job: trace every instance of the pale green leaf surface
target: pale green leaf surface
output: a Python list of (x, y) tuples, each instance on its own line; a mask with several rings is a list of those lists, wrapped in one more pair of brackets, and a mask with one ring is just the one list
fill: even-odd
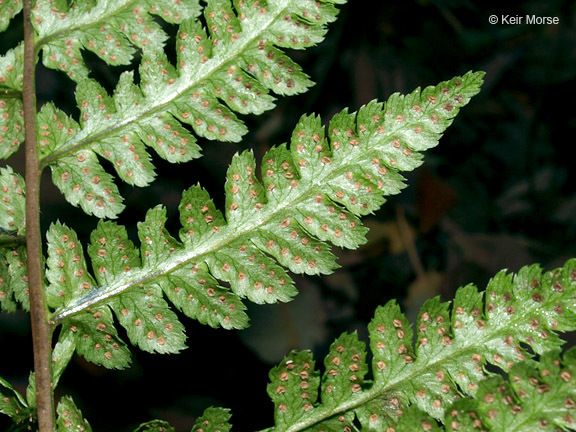
[(130, 353), (125, 343), (120, 339), (114, 326), (112, 314), (108, 306), (105, 306), (91, 309), (67, 319), (63, 322), (59, 340), (64, 341), (61, 343), (68, 343), (67, 338), (73, 337), (76, 347), (76, 352), (88, 361), (105, 367), (111, 369), (122, 369), (127, 367), (130, 363)]
[(4, 243), (5, 237), (11, 234), (18, 235), (23, 235), (25, 232), (25, 184), (22, 176), (14, 172), (10, 166), (4, 168), (0, 168), (0, 226), (2, 242)]
[(334, 406), (347, 400), (353, 399), (355, 393), (359, 392), (364, 385), (365, 376), (368, 372), (368, 367), (366, 361), (366, 353), (365, 344), (358, 340), (358, 335), (354, 333), (352, 334), (343, 334), (331, 345), (330, 350), (324, 361), (324, 366), (325, 370), (322, 380), (322, 386), (321, 399), (323, 403)]
[(282, 363), (271, 370), (269, 374), (270, 382), (267, 387), (267, 391), (274, 404), (274, 416), (276, 426), (281, 430), (296, 422), (313, 409), (318, 397), (318, 390), (320, 383), (319, 373), (315, 368), (315, 363), (311, 352), (307, 351), (294, 352), (284, 359)]
[(59, 338), (52, 351), (52, 380), (54, 388), (56, 388), (59, 380), (71, 359), (75, 351), (76, 346), (72, 332), (64, 332)]
[(4, 312), (10, 312), (12, 313), (16, 311), (18, 306), (14, 298), (13, 290), (12, 290), (11, 286), (8, 272), (8, 268), (4, 261), (5, 261), (5, 249), (0, 252), (0, 310)]
[(92, 430), (88, 422), (84, 419), (82, 414), (73, 401), (71, 397), (65, 396), (60, 399), (57, 407), (56, 432), (91, 432)]
[(197, 419), (190, 432), (231, 432), (231, 427), (230, 422), (231, 415), (227, 409), (213, 407), (209, 407), (203, 412), (202, 416)]
[[(384, 201), (384, 196), (397, 192), (403, 186), (397, 164), (386, 156), (390, 148), (396, 149), (395, 137), (403, 127), (413, 129), (413, 123), (393, 118), (394, 129), (389, 135), (384, 127), (389, 111), (384, 104), (371, 103), (354, 114), (342, 113), (332, 122), (330, 136), (326, 138), (319, 118), (304, 116), (296, 127), (289, 150), (285, 145), (273, 148), (263, 157), (261, 182), (256, 175), (256, 164), (251, 151), (236, 155), (231, 162), (225, 186), (225, 214), (217, 208), (206, 190), (198, 185), (185, 190), (180, 205), (180, 243), (164, 229), (165, 211), (159, 207), (150, 210), (145, 223), (140, 224), (141, 258), (126, 239), (125, 230), (114, 224), (100, 224), (123, 233), (107, 236), (120, 238), (125, 248), (115, 252), (114, 259), (94, 246), (91, 252), (94, 270), (100, 286), (86, 297), (77, 298), (75, 304), (57, 308), (56, 321), (79, 312), (88, 306), (144, 286), (160, 285), (167, 296), (174, 301), (179, 309), (194, 317), (200, 317), (198, 310), (211, 312), (218, 318), (209, 321), (204, 314), (202, 319), (228, 327), (242, 327), (246, 322), (239, 298), (247, 298), (256, 303), (270, 303), (290, 300), (297, 292), (285, 269), (308, 274), (327, 274), (337, 267), (329, 244), (354, 249), (365, 242), (366, 229), (356, 216)], [(427, 98), (419, 104), (436, 132), (440, 122), (444, 129), (458, 111), (479, 89), (483, 73), (471, 73), (423, 91)], [(228, 284), (230, 295), (226, 295), (213, 279), (198, 275), (207, 273)], [(418, 90), (405, 98), (410, 103), (404, 110), (412, 110), (422, 92)], [(326, 186), (343, 179), (347, 182), (332, 195), (331, 190), (326, 193)], [(347, 179), (359, 170), (366, 182), (361, 186)], [(419, 161), (421, 156), (414, 150), (400, 153)], [(434, 133), (425, 147), (436, 145), (439, 134)], [(187, 285), (180, 282), (187, 272), (194, 278)], [(445, 114), (445, 105), (449, 102), (455, 105)], [(404, 98), (393, 96), (394, 107)], [(407, 140), (401, 145), (406, 149), (413, 145)], [(358, 123), (357, 119), (369, 119), (369, 123)], [(94, 245), (100, 234), (93, 234)], [(416, 164), (403, 164), (409, 169)], [(356, 198), (344, 198), (353, 193)], [(110, 263), (96, 264), (108, 259)], [(205, 285), (199, 288), (201, 278)], [(186, 306), (185, 298), (192, 302)]]
[(96, 154), (89, 150), (80, 150), (72, 155), (61, 156), (57, 163), (51, 166), (53, 182), (62, 192), (70, 203), (75, 206), (79, 206), (87, 213), (99, 217), (115, 218), (124, 208), (123, 200), (119, 193), (118, 188), (113, 181), (113, 177), (103, 169), (98, 160)]
[(0, 377), (0, 412), (7, 415), (12, 418), (15, 423), (25, 422), (28, 417), (29, 412), (27, 403), (21, 394), (16, 390), (13, 387), (8, 381)]
[(153, 270), (170, 257), (173, 252), (181, 247), (178, 241), (171, 236), (165, 227), (166, 219), (166, 209), (161, 206), (157, 206), (147, 212), (145, 221), (138, 223), (138, 234), (141, 245), (141, 252), (143, 268)]
[(180, 310), (186, 315), (212, 327), (222, 327), (227, 329), (238, 328), (244, 328), (248, 326), (248, 317), (245, 311), (246, 307), (242, 302), (239, 296), (228, 289), (220, 285), (208, 271), (204, 265), (197, 267), (178, 269), (159, 281), (168, 299)]
[[(5, 159), (17, 151), (21, 143), (24, 142), (24, 126), (22, 96), (23, 72), (23, 62), (24, 44), (20, 43), (17, 47), (7, 51), (5, 55), (0, 57), (0, 159)], [(0, 29), (5, 18), (11, 18), (7, 11), (2, 12), (2, 8), (13, 6), (13, 2), (7, 2), (0, 6)]]
[(0, 307), (2, 311), (13, 312), (19, 307), (27, 311), (30, 310), (30, 306), (28, 290), (27, 256), (24, 244), (19, 246), (0, 247)]
[(28, 407), (31, 411), (35, 411), (37, 407), (37, 402), (36, 381), (35, 372), (30, 372), (28, 378), (28, 385), (26, 388), (26, 399)]
[(23, 3), (22, 1), (17, 0), (15, 1), (4, 1), (0, 3), (0, 33), (6, 30), (9, 24), (11, 19), (15, 17), (22, 9)]
[(152, 420), (154, 421), (147, 422), (140, 425), (133, 432), (174, 432), (175, 430), (168, 422), (160, 420)]
[[(217, 280), (209, 273), (205, 264), (182, 266), (165, 277), (160, 278), (156, 281), (162, 288), (168, 299), (181, 311), (186, 315), (212, 327), (237, 328), (245, 328), (248, 323), (248, 317), (244, 311), (246, 308), (237, 295), (218, 284)], [(164, 226), (166, 221), (166, 210), (159, 206), (147, 212), (145, 221), (138, 224), (138, 232), (141, 243), (143, 268), (152, 271), (167, 260), (174, 251), (181, 249), (181, 245), (168, 233)]]
[(162, 297), (162, 290), (157, 286), (146, 286), (139, 290), (131, 290), (114, 299), (111, 304), (121, 325), (126, 329), (128, 337), (132, 343), (145, 351), (163, 353), (176, 353), (185, 348), (185, 337), (183, 325), (179, 321), (175, 313), (171, 310), (166, 302)]
[[(555, 350), (545, 353), (538, 362), (528, 360), (514, 365), (510, 371), (507, 379), (501, 376), (494, 376), (480, 383), (476, 399), (463, 399), (455, 402), (444, 418), (445, 428), (435, 430), (455, 431), (464, 432), (482, 430), (497, 432), (574, 430), (576, 411), (576, 387), (573, 382), (576, 371), (576, 363), (575, 350), (572, 348), (560, 356), (560, 350)], [(407, 412), (398, 426), (397, 431), (410, 431), (408, 421), (418, 419), (422, 422), (435, 423), (422, 412)]]
[(154, 21), (152, 14), (159, 16), (168, 23), (179, 23), (186, 19), (195, 17), (201, 12), (198, 1), (177, 2), (173, 1), (135, 1), (131, 0), (115, 1), (103, 0), (95, 2), (75, 3), (72, 8), (66, 2), (58, 1), (38, 0), (33, 11), (32, 19), (38, 34), (39, 44), (43, 50), (43, 61), (46, 66), (63, 71), (71, 78), (77, 81), (87, 78), (90, 72), (81, 55), (82, 48), (91, 51), (107, 63), (113, 65), (125, 65), (130, 63), (138, 47), (145, 52), (149, 50), (162, 50), (168, 37), (159, 24)]
[(29, 288), (28, 279), (27, 258), (27, 254), (25, 246), (19, 246), (14, 248), (6, 254), (6, 261), (8, 265), (8, 272), (15, 298), (24, 310), (30, 310), (30, 306), (28, 290)]
[[(127, 170), (121, 167), (123, 160), (114, 159), (102, 141), (93, 150), (82, 149), (70, 154), (64, 154), (51, 167), (53, 182), (64, 194), (69, 202), (75, 206), (80, 206), (85, 212), (101, 217), (113, 217), (123, 210), (122, 198), (119, 193), (111, 175), (105, 171), (98, 160), (97, 151), (105, 158), (113, 159), (113, 165), (123, 178), (131, 179), (127, 174)], [(63, 144), (80, 129), (80, 125), (49, 102), (43, 106), (37, 116), (37, 137), (40, 157), (59, 152)], [(117, 147), (113, 147), (115, 152), (119, 147), (128, 150), (126, 142), (130, 140), (128, 134), (125, 139), (120, 139)], [(89, 110), (88, 103), (85, 108)], [(125, 156), (131, 152), (127, 151)]]
[[(149, 284), (126, 292), (114, 299), (110, 304), (115, 313), (120, 324), (126, 329), (128, 337), (133, 344), (146, 351), (164, 353), (177, 352), (185, 347), (185, 338), (183, 326), (163, 298), (160, 287)], [(139, 254), (133, 243), (129, 240), (125, 228), (114, 223), (101, 221), (91, 235), (91, 243), (87, 250), (92, 258), (93, 270), (99, 285), (109, 285), (120, 279), (121, 275), (127, 274), (140, 265)]]
[[(476, 430), (481, 426), (494, 431), (554, 430), (558, 427), (573, 427), (576, 409), (574, 383), (576, 350), (568, 351), (564, 360), (558, 359), (558, 347), (563, 343), (556, 333), (575, 330), (574, 296), (576, 292), (576, 259), (572, 259), (559, 269), (544, 273), (537, 265), (524, 267), (516, 274), (498, 273), (489, 283), (484, 294), (471, 284), (459, 289), (452, 305), (433, 298), (423, 305), (414, 331), (394, 301), (378, 308), (369, 326), (372, 372), (373, 381), (362, 381), (368, 372), (363, 345), (355, 334), (342, 336), (333, 344), (324, 362), (325, 368), (319, 401), (316, 384), (308, 386), (309, 392), (304, 399), (301, 385), (302, 377), (318, 376), (309, 352), (294, 352), (281, 364), (271, 371), (268, 392), (275, 405), (275, 431), (320, 430), (328, 419), (341, 419), (346, 423), (356, 415), (364, 430), (431, 430), (436, 421), (445, 420), (447, 430)], [(511, 376), (510, 384), (505, 383), (499, 375), (486, 367), (489, 362)], [(525, 346), (542, 355), (539, 363), (529, 359), (532, 355)], [(536, 331), (542, 341), (535, 343)]]
[(277, 265), (275, 261), (264, 254), (257, 248), (243, 242), (238, 242), (227, 247), (221, 248), (218, 252), (207, 257), (206, 262), (216, 278), (230, 283), (234, 292), (242, 298), (247, 298), (253, 302), (260, 304), (265, 303), (274, 303), (279, 301), (288, 302), (297, 292), (292, 281), (282, 267)]
[[(66, 3), (41, 0), (35, 10), (35, 23), (46, 66), (64, 71), (78, 82), (76, 96), (80, 111), (80, 126), (72, 120), (59, 120), (71, 133), (67, 136), (53, 133), (52, 145), (45, 146), (41, 154), (41, 166), (51, 166), (55, 183), (71, 203), (96, 216), (112, 218), (122, 211), (122, 200), (110, 177), (105, 177), (96, 156), (110, 161), (120, 179), (132, 185), (146, 186), (154, 179), (154, 170), (145, 145), (153, 148), (162, 157), (171, 162), (185, 162), (200, 156), (200, 149), (193, 134), (212, 140), (239, 142), (248, 129), (236, 114), (260, 114), (274, 106), (274, 98), (269, 92), (291, 95), (305, 91), (312, 83), (299, 67), (275, 46), (302, 48), (314, 45), (323, 39), (327, 24), (335, 19), (338, 10), (324, 0), (315, 3), (290, 0), (263, 2), (237, 2), (233, 5), (229, 0), (210, 0), (203, 8), (208, 34), (197, 17), (202, 11), (198, 2), (164, 2), (160, 5), (150, 1), (102, 1), (69, 8)], [(122, 73), (112, 97), (92, 79), (81, 55), (83, 49), (90, 50), (111, 65), (130, 63), (137, 47), (143, 50), (139, 69), (140, 85), (135, 85), (133, 72)], [(177, 63), (172, 66), (163, 50), (166, 35), (150, 17), (151, 13), (180, 25), (176, 39)], [(90, 163), (90, 170), (103, 179), (100, 188), (90, 184), (90, 178), (73, 174), (70, 159), (82, 154)], [(61, 175), (72, 176), (65, 183)], [(58, 118), (66, 115), (56, 112)]]
[[(445, 430), (442, 424), (437, 423), (434, 419), (432, 419), (414, 405), (413, 405), (404, 410), (396, 416), (395, 423), (397, 422), (396, 431), (401, 432), (412, 432), (416, 431), (429, 432), (439, 432)], [(473, 418), (470, 418), (466, 421), (458, 426), (471, 425), (476, 425)], [(476, 431), (475, 426), (472, 430)], [(448, 429), (450, 425), (446, 425)], [(463, 429), (467, 431), (471, 429)]]
[(88, 248), (88, 252), (91, 257), (93, 271), (97, 280), (100, 285), (108, 285), (113, 283), (121, 278), (123, 274), (129, 274), (140, 265), (139, 252), (133, 243), (128, 237), (127, 231), (124, 227), (109, 221), (99, 221), (97, 228), (91, 234), (91, 242)]
[(51, 225), (46, 235), (48, 246), (48, 250), (46, 278), (49, 283), (46, 289), (46, 299), (48, 306), (57, 307), (61, 305), (67, 305), (75, 299), (89, 293), (92, 288), (96, 286), (96, 282), (88, 271), (82, 247), (75, 232), (71, 229), (57, 222)]

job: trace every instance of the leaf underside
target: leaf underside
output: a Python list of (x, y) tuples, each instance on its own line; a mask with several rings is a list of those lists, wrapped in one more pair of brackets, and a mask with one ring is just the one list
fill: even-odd
[[(24, 142), (24, 123), (22, 97), (24, 44), (20, 43), (17, 47), (8, 51), (4, 56), (0, 56), (0, 159), (6, 159), (19, 149), (21, 143)], [(3, 2), (0, 6), (0, 32), (2, 29), (3, 18), (9, 17), (1, 9), (13, 4), (13, 2)]]
[(13, 312), (19, 307), (29, 311), (28, 283), (26, 259), (26, 249), (24, 244), (25, 224), (25, 188), (24, 179), (10, 168), (0, 168), (0, 311)]
[[(125, 207), (114, 177), (134, 186), (147, 186), (156, 178), (150, 150), (171, 163), (187, 162), (202, 155), (197, 138), (237, 143), (248, 130), (239, 115), (260, 114), (274, 107), (274, 95), (292, 95), (305, 92), (313, 83), (300, 67), (284, 53), (282, 49), (305, 49), (323, 40), (328, 24), (335, 20), (338, 12), (334, 0), (307, 0), (249, 1), (211, 0), (201, 7), (200, 1), (106, 0), (70, 3), (64, 0), (37, 0), (32, 17), (44, 65), (64, 72), (76, 82), (76, 98), (80, 114), (78, 119), (73, 118), (50, 102), (41, 107), (37, 117), (37, 136), (41, 169), (50, 167), (53, 181), (70, 203), (99, 218), (115, 218)], [(9, 157), (23, 140), (21, 90), (23, 45), (0, 57), (0, 90), (5, 89), (7, 94), (0, 93), (0, 126), (16, 124), (0, 140), (0, 157)], [(89, 50), (109, 65), (129, 65), (138, 59), (138, 79), (133, 69), (121, 73), (112, 96), (90, 76), (90, 70), (81, 54)], [(168, 59), (164, 49), (170, 37), (160, 21), (177, 26), (175, 42), (176, 58)]]
[[(472, 284), (459, 289), (452, 304), (440, 302), (438, 298), (427, 301), (421, 310), (414, 330), (394, 300), (378, 308), (369, 326), (372, 380), (367, 380), (368, 368), (365, 347), (356, 334), (344, 334), (333, 343), (324, 362), (324, 373), (320, 374), (309, 351), (294, 352), (270, 372), (268, 392), (275, 406), (275, 431), (322, 430), (345, 430), (359, 424), (362, 430), (387, 431), (451, 430), (456, 431), (511, 431), (574, 429), (576, 425), (576, 350), (572, 349), (560, 359), (558, 347), (563, 343), (558, 337), (558, 332), (573, 331), (576, 327), (574, 296), (576, 292), (576, 259), (553, 271), (544, 273), (537, 265), (524, 267), (516, 274), (497, 273), (482, 293)], [(509, 373), (510, 382), (505, 381), (494, 369)], [(541, 356), (538, 362), (531, 360), (535, 353)]]
[(89, 424), (83, 417), (81, 412), (74, 403), (71, 397), (65, 396), (60, 399), (57, 408), (56, 432), (91, 432), (92, 430)]
[[(356, 333), (345, 333), (335, 340), (324, 360), (323, 373), (318, 369), (311, 351), (294, 351), (269, 373), (268, 393), (274, 404), (274, 426), (261, 432), (333, 431), (456, 432), (511, 432), (576, 430), (576, 348), (571, 348), (562, 355), (559, 348), (563, 343), (558, 334), (576, 329), (574, 302), (576, 291), (576, 259), (571, 259), (560, 268), (544, 273), (538, 265), (525, 266), (516, 274), (498, 273), (481, 292), (474, 284), (458, 288), (453, 302), (442, 302), (436, 297), (422, 305), (414, 330), (394, 300), (378, 308), (368, 326), (370, 355)], [(208, 408), (192, 430), (231, 430), (230, 415), (226, 409)]]
[(288, 301), (297, 293), (289, 273), (328, 274), (338, 267), (329, 244), (353, 249), (364, 243), (366, 231), (358, 217), (378, 210), (387, 195), (398, 193), (404, 186), (400, 171), (412, 170), (421, 164), (423, 151), (436, 145), (441, 134), (451, 123), (457, 113), (479, 90), (483, 73), (468, 74), (405, 96), (393, 95), (386, 104), (372, 102), (355, 113), (344, 111), (333, 118), (326, 135), (318, 116), (304, 116), (295, 128), (290, 145), (275, 146), (264, 156), (259, 177), (252, 152), (245, 152), (234, 157), (227, 173), (225, 212), (218, 210), (206, 191), (199, 184), (185, 191), (179, 208), (181, 227), (178, 240), (165, 229), (166, 211), (162, 206), (153, 207), (138, 227), (139, 249), (129, 239), (125, 228), (111, 221), (100, 221), (87, 249), (91, 264), (90, 269), (75, 233), (63, 224), (53, 224), (48, 231), (47, 298), (55, 323), (62, 323), (61, 337), (75, 339), (80, 354), (91, 356), (90, 360), (108, 367), (126, 367), (129, 359), (114, 327), (113, 313), (133, 344), (151, 352), (176, 352), (184, 348), (185, 334), (167, 300), (187, 316), (214, 327), (241, 328), (248, 324), (243, 298), (259, 304)]

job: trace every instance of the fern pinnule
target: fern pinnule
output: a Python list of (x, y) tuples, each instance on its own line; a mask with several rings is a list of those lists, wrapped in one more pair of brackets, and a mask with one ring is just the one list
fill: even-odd
[(19, 1), (15, 2), (4, 2), (0, 3), (0, 32), (5, 31), (8, 27), (10, 22), (15, 16), (21, 12), (23, 5), (23, 3)]
[(10, 167), (0, 168), (0, 311), (14, 312), (18, 306), (29, 311), (28, 282), (26, 261), (25, 232), (25, 188), (24, 179)]
[[(225, 212), (218, 210), (207, 192), (198, 184), (185, 191), (179, 208), (182, 227), (177, 241), (165, 228), (166, 212), (160, 205), (149, 211), (144, 222), (139, 224), (140, 253), (129, 239), (125, 229), (112, 222), (101, 222), (93, 234), (88, 248), (94, 276), (90, 276), (81, 252), (71, 252), (77, 259), (70, 264), (61, 257), (74, 235), (69, 228), (55, 223), (49, 230), (48, 279), (53, 322), (63, 324), (63, 333), (71, 331), (76, 315), (97, 328), (106, 315), (102, 309), (112, 308), (133, 343), (148, 351), (175, 352), (184, 347), (184, 340), (180, 325), (164, 300), (164, 296), (188, 316), (213, 326), (242, 329), (248, 322), (242, 298), (257, 303), (289, 301), (297, 292), (288, 273), (326, 274), (338, 267), (329, 244), (353, 249), (364, 243), (366, 231), (358, 216), (376, 210), (387, 195), (398, 192), (403, 186), (400, 170), (411, 170), (421, 163), (420, 151), (436, 145), (441, 132), (448, 127), (461, 106), (479, 91), (483, 73), (470, 73), (404, 97), (395, 94), (386, 105), (373, 102), (361, 108), (357, 114), (340, 113), (330, 123), (330, 131), (327, 137), (318, 117), (304, 116), (295, 128), (290, 146), (282, 145), (272, 148), (263, 158), (260, 181), (252, 151), (234, 155), (227, 174)], [(108, 333), (109, 322), (102, 322), (101, 329)], [(100, 363), (116, 365), (101, 358)], [(62, 271), (68, 272), (61, 283)], [(75, 248), (81, 248), (74, 238)], [(114, 350), (107, 355), (114, 358)]]
[[(307, 74), (279, 48), (303, 49), (320, 42), (326, 32), (326, 24), (334, 20), (338, 11), (332, 1), (288, 0), (281, 2), (253, 2), (222, 0), (209, 0), (203, 9), (198, 2), (100, 1), (94, 4), (67, 6), (66, 2), (40, 0), (35, 11), (42, 19), (36, 26), (45, 65), (65, 71), (77, 81), (76, 98), (81, 114), (78, 122), (51, 104), (44, 105), (38, 116), (41, 167), (51, 167), (53, 181), (71, 203), (98, 217), (114, 218), (123, 210), (122, 199), (112, 177), (100, 164), (99, 158), (108, 159), (119, 178), (131, 185), (144, 186), (153, 181), (155, 174), (147, 146), (171, 163), (185, 162), (201, 156), (196, 137), (237, 143), (248, 130), (237, 114), (259, 114), (274, 107), (274, 97), (270, 94), (291, 95), (306, 91), (312, 84)], [(98, 83), (88, 77), (88, 69), (81, 55), (81, 49), (89, 49), (110, 64), (128, 64), (136, 47), (142, 50), (138, 86), (133, 70), (122, 73), (112, 96)], [(163, 49), (167, 36), (149, 14), (155, 14), (178, 24), (175, 65), (170, 62)], [(206, 30), (197, 16), (202, 12), (207, 25)]]
[(71, 397), (65, 396), (60, 399), (56, 410), (57, 414), (57, 432), (73, 431), (93, 432), (87, 420), (83, 417), (81, 412), (76, 405)]
[(4, 379), (0, 377), (0, 412), (13, 418), (14, 421), (18, 423), (22, 422), (26, 422), (29, 414), (28, 405), (24, 397), (8, 382)]

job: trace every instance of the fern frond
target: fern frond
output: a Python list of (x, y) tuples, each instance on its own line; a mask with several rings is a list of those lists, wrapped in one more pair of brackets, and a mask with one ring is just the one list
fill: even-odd
[[(574, 374), (576, 350), (565, 355), (563, 368), (556, 349), (563, 343), (556, 333), (575, 330), (576, 259), (571, 259), (561, 268), (545, 273), (536, 265), (524, 267), (516, 275), (499, 272), (489, 283), (484, 293), (471, 284), (459, 289), (452, 305), (433, 298), (423, 305), (414, 331), (394, 301), (378, 308), (369, 326), (372, 380), (368, 381), (365, 347), (356, 334), (344, 334), (334, 342), (325, 360), (325, 369), (321, 379), (310, 352), (294, 352), (270, 372), (269, 394), (275, 405), (275, 431), (326, 430), (342, 430), (358, 421), (364, 430), (428, 430), (444, 419), (448, 430), (492, 430), (496, 431), (537, 430), (574, 425)], [(512, 383), (506, 384), (496, 373), (489, 371), (488, 365), (509, 373)], [(534, 353), (542, 355), (539, 362), (527, 361)]]
[(0, 310), (13, 313), (19, 305), (26, 310), (29, 310), (29, 305), (26, 251), (24, 243), (25, 225), (25, 190), (24, 179), (18, 174), (13, 171), (11, 167), (0, 168)]
[[(479, 91), (483, 73), (468, 74), (406, 96), (393, 95), (387, 104), (372, 102), (352, 115), (344, 111), (333, 118), (327, 138), (319, 118), (311, 116), (302, 118), (294, 131), (290, 148), (284, 145), (273, 148), (263, 157), (261, 182), (256, 174), (255, 160), (251, 151), (234, 156), (227, 175), (225, 215), (217, 209), (207, 192), (198, 185), (185, 191), (180, 206), (180, 242), (165, 230), (166, 212), (161, 206), (149, 211), (144, 222), (139, 224), (140, 253), (129, 239), (125, 229), (112, 222), (101, 222), (93, 234), (88, 248), (94, 276), (90, 275), (79, 243), (73, 231), (60, 224), (52, 225), (48, 235), (48, 299), (54, 322), (63, 324), (62, 334), (70, 335), (83, 343), (82, 332), (70, 330), (81, 320), (87, 338), (108, 338), (121, 348), (111, 328), (110, 307), (133, 343), (149, 351), (174, 352), (184, 347), (181, 327), (165, 302), (164, 296), (187, 315), (209, 325), (230, 328), (246, 327), (247, 319), (241, 299), (246, 298), (255, 303), (270, 303), (290, 300), (297, 292), (288, 273), (327, 274), (337, 267), (328, 243), (353, 249), (364, 243), (366, 230), (357, 217), (375, 210), (384, 202), (384, 196), (398, 192), (404, 186), (399, 170), (411, 170), (421, 163), (421, 151), (433, 147), (459, 110)], [(115, 351), (101, 349), (98, 363), (121, 368), (113, 359)]]
[[(23, 74), (23, 64), (24, 44), (20, 43), (17, 47), (8, 51), (4, 56), (0, 56), (0, 159), (6, 159), (16, 151), (24, 140), (24, 125), (22, 96)], [(0, 28), (4, 17), (9, 18), (0, 10)], [(6, 2), (4, 5), (12, 4), (12, 2)], [(4, 7), (0, 4), (0, 8)]]
[[(159, 156), (173, 163), (188, 161), (201, 155), (196, 137), (237, 143), (248, 130), (236, 114), (259, 114), (274, 107), (274, 97), (269, 94), (292, 95), (306, 91), (313, 82), (280, 48), (304, 49), (321, 41), (326, 33), (326, 24), (334, 20), (338, 12), (332, 1), (284, 0), (250, 2), (223, 0), (209, 0), (203, 10), (207, 30), (196, 17), (201, 10), (198, 2), (163, 2), (127, 1), (117, 2), (101, 1), (68, 8), (65, 1), (56, 2), (44, 0), (38, 2), (37, 15), (45, 17), (37, 25), (45, 65), (65, 70), (77, 81), (76, 98), (81, 112), (79, 123), (50, 104), (44, 106), (38, 116), (41, 167), (51, 166), (53, 181), (71, 203), (98, 217), (114, 218), (123, 209), (122, 200), (110, 176), (100, 165), (99, 158), (108, 159), (122, 180), (132, 185), (145, 186), (153, 180), (155, 175), (147, 147), (154, 149)], [(142, 49), (142, 59), (139, 70), (140, 85), (134, 83), (134, 72), (123, 72), (112, 97), (96, 82), (87, 78), (88, 71), (81, 56), (81, 48), (90, 49), (110, 64), (130, 61), (135, 46)], [(151, 18), (151, 12), (180, 24), (176, 39), (177, 65), (171, 64), (163, 50), (166, 35)]]

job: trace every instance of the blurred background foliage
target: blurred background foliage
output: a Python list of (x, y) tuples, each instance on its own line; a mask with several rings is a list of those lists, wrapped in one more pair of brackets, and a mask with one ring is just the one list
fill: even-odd
[[(199, 181), (222, 206), (225, 171), (233, 153), (251, 147), (259, 158), (270, 146), (288, 141), (298, 118), (304, 113), (319, 113), (325, 122), (346, 106), (353, 111), (372, 99), (384, 100), (393, 92), (407, 93), (419, 86), (433, 85), (469, 70), (486, 70), (484, 90), (462, 111), (437, 148), (427, 154), (424, 166), (408, 176), (409, 187), (364, 221), (371, 228), (368, 244), (356, 251), (336, 250), (342, 269), (325, 278), (295, 277), (301, 294), (290, 304), (250, 307), (252, 327), (241, 332), (209, 329), (183, 317), (191, 347), (177, 356), (148, 355), (134, 350), (133, 367), (123, 372), (108, 371), (75, 358), (63, 378), (57, 395), (72, 394), (95, 431), (128, 431), (139, 423), (156, 417), (168, 420), (180, 431), (189, 431), (195, 417), (211, 404), (232, 408), (235, 431), (258, 430), (272, 425), (272, 407), (265, 390), (269, 368), (292, 349), (313, 349), (320, 360), (331, 342), (341, 331), (357, 331), (365, 338), (365, 327), (376, 306), (396, 297), (412, 320), (425, 299), (437, 295), (449, 300), (457, 287), (471, 282), (482, 286), (500, 269), (518, 270), (520, 266), (536, 262), (552, 269), (576, 254), (576, 173), (571, 149), (576, 136), (576, 3), (570, 0), (500, 1), (435, 0), (363, 2), (351, 0), (342, 9), (339, 21), (332, 25), (326, 41), (315, 49), (291, 53), (317, 84), (303, 96), (279, 99), (277, 108), (262, 116), (245, 118), (252, 132), (238, 145), (203, 141), (204, 158), (178, 167), (157, 159), (158, 179), (147, 189), (120, 186), (128, 208), (119, 219), (136, 239), (135, 224), (143, 219), (147, 209), (161, 202), (167, 207), (172, 234), (178, 231), (177, 206), (183, 189)], [(33, 362), (27, 314), (0, 315), (0, 374), (23, 389)], [(85, 243), (97, 221), (65, 203), (53, 186), (46, 171), (42, 194), (43, 229), (57, 218), (75, 228)], [(59, 106), (75, 115), (73, 84), (61, 75), (38, 66), (39, 103), (55, 99)], [(558, 16), (559, 25), (489, 25), (490, 14)], [(122, 69), (109, 67), (86, 54), (93, 67), (93, 75), (111, 91)], [(17, 21), (2, 37), (1, 53), (18, 42), (22, 25)], [(22, 173), (22, 153), (9, 163)]]

